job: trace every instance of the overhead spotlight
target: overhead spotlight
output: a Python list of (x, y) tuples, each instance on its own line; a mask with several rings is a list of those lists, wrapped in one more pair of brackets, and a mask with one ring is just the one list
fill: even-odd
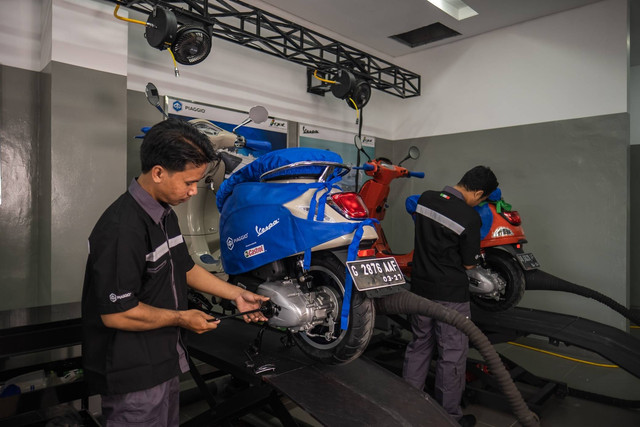
[(203, 61), (210, 54), (212, 43), (210, 30), (201, 26), (195, 25), (185, 25), (178, 29), (172, 48), (176, 61), (184, 65), (194, 65)]
[(332, 94), (338, 98), (345, 99), (347, 103), (351, 108), (360, 109), (364, 107), (369, 101), (371, 94), (371, 86), (366, 80), (358, 79), (350, 72), (345, 70), (340, 70), (335, 77), (335, 83), (331, 87)]
[(171, 46), (176, 35), (178, 23), (175, 14), (170, 10), (161, 6), (156, 6), (149, 15), (147, 22), (145, 33), (145, 36), (149, 45), (160, 50), (163, 50)]

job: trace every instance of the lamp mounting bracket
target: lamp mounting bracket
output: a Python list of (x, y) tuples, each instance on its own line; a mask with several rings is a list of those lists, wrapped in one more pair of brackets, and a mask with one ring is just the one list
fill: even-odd
[[(297, 24), (237, 0), (192, 0), (174, 1), (152, 0), (105, 0), (133, 10), (148, 14), (158, 5), (173, 10), (179, 23), (196, 22), (212, 27), (212, 36), (219, 38), (299, 64), (330, 77), (342, 69), (349, 71), (359, 78), (366, 80), (374, 88), (402, 98), (420, 96), (420, 75), (395, 65)], [(312, 74), (307, 86), (307, 91), (322, 95), (329, 89), (325, 83), (318, 81), (314, 83)]]

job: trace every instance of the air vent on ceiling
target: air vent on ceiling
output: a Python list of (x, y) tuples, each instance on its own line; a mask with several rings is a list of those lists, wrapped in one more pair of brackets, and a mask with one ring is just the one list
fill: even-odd
[(438, 22), (403, 33), (391, 36), (389, 37), (413, 48), (423, 45), (459, 35), (460, 33)]

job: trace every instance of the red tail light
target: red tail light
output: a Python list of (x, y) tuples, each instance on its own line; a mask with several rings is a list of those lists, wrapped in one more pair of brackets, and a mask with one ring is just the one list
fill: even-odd
[(375, 249), (371, 248), (369, 249), (364, 249), (358, 250), (357, 255), (360, 258), (367, 257), (371, 257), (375, 256)]
[(328, 201), (330, 205), (345, 217), (349, 219), (365, 219), (369, 217), (369, 212), (361, 198), (357, 193), (351, 192), (334, 193)]
[(503, 211), (501, 214), (509, 223), (515, 226), (519, 226), (521, 223), (521, 218), (518, 212), (519, 211)]

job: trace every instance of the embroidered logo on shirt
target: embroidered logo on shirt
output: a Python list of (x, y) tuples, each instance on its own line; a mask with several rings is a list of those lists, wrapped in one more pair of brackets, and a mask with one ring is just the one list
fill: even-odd
[(127, 298), (131, 296), (133, 294), (130, 292), (127, 293), (119, 295), (114, 294), (116, 293), (111, 293), (109, 296), (110, 301), (114, 304), (117, 300)]
[(450, 196), (444, 193), (440, 193), (440, 197), (441, 197), (448, 200), (450, 199)]

